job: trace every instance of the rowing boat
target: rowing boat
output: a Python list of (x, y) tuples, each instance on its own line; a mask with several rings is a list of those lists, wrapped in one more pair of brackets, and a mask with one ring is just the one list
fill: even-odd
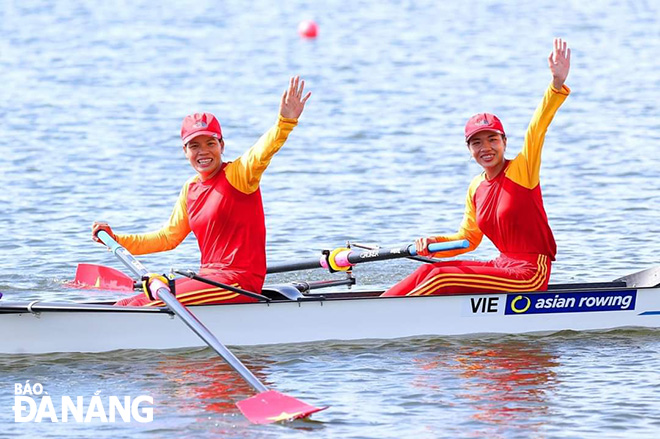
[[(379, 297), (381, 291), (335, 292), (323, 294), (301, 293), (299, 285), (278, 285), (265, 288), (263, 292), (270, 301), (237, 304), (190, 306), (195, 315), (227, 344), (233, 346), (310, 342), (332, 340), (390, 339), (420, 336), (446, 336), (494, 333), (498, 334), (549, 333), (565, 330), (608, 330), (618, 328), (660, 328), (660, 286), (657, 280), (658, 270), (654, 268), (652, 284), (639, 285), (640, 276), (632, 275), (613, 282), (553, 285), (546, 292), (522, 292), (409, 297)], [(203, 342), (185, 327), (182, 321), (165, 308), (118, 307), (102, 303), (13, 302), (1, 300), (0, 308), (0, 353), (97, 352), (125, 349), (164, 349), (203, 346)]]

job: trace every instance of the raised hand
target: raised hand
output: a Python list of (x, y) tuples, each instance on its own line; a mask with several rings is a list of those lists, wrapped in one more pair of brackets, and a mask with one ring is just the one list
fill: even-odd
[(553, 87), (558, 90), (562, 88), (570, 70), (570, 60), (571, 50), (567, 47), (567, 43), (560, 38), (554, 38), (553, 50), (548, 57), (548, 63), (553, 79)]
[(290, 83), (288, 89), (283, 92), (279, 112), (280, 115), (285, 118), (290, 118), (297, 119), (301, 114), (304, 108), (305, 103), (311, 95), (310, 91), (302, 98), (304, 87), (304, 80), (300, 80), (299, 76), (295, 76), (290, 79)]

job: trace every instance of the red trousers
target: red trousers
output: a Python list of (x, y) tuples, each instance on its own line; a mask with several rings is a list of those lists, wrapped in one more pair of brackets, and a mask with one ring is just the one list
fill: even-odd
[[(176, 280), (175, 289), (177, 299), (184, 305), (217, 304), (253, 302), (258, 301), (256, 299), (188, 278), (181, 278)], [(221, 283), (246, 290), (252, 292), (261, 293), (264, 279), (249, 273), (221, 271), (210, 272), (203, 269), (199, 271), (199, 276)], [(164, 302), (159, 300), (153, 301), (147, 297), (145, 292), (134, 296), (119, 300), (115, 305), (120, 306), (165, 306)]]
[(476, 261), (456, 260), (422, 265), (417, 270), (381, 295), (383, 296), (432, 295), (473, 292), (532, 291), (541, 291), (547, 289), (551, 268), (551, 262), (547, 255), (523, 254), (502, 254), (497, 258), (490, 261)]

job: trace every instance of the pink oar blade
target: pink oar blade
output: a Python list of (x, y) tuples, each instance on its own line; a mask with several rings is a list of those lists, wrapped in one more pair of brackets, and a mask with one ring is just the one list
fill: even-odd
[(268, 390), (237, 403), (238, 408), (252, 423), (259, 424), (264, 424), (291, 420), (308, 417), (312, 414), (326, 409), (327, 407), (318, 408), (310, 405), (290, 396), (286, 395), (274, 390)]
[(82, 263), (78, 265), (74, 281), (68, 285), (80, 288), (106, 290), (129, 291), (134, 291), (134, 282), (132, 278), (120, 271), (110, 267), (99, 265)]

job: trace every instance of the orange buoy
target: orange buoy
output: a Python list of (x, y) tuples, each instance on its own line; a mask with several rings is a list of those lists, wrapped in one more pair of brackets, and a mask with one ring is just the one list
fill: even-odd
[(299, 23), (298, 30), (299, 35), (304, 38), (316, 38), (318, 34), (318, 25), (312, 20), (304, 20)]

